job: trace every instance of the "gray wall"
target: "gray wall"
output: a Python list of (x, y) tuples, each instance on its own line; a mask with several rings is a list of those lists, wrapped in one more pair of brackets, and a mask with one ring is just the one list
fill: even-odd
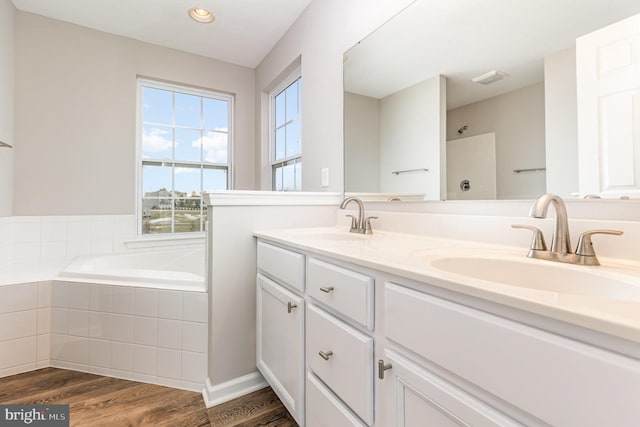
[[(513, 173), (514, 169), (536, 168), (545, 166), (545, 122), (544, 83), (538, 83), (515, 91), (451, 110), (447, 112), (447, 141), (492, 132), (496, 132), (496, 151), (497, 199), (532, 199), (545, 192), (545, 172)], [(456, 131), (464, 125), (468, 125), (468, 130), (461, 136)]]
[(344, 139), (350, 143), (345, 145), (344, 150), (345, 173), (345, 190), (351, 192), (379, 192), (380, 162), (380, 101), (377, 99), (348, 92), (344, 92), (344, 114), (346, 119), (344, 125)]
[(254, 183), (254, 70), (105, 33), (19, 11), (16, 22), (16, 137), (14, 187), (14, 215), (131, 214), (135, 212), (136, 140), (136, 76), (140, 75), (236, 94), (234, 162), (235, 188), (252, 190)]
[[(14, 62), (15, 56), (14, 47), (15, 9), (10, 0), (0, 0), (0, 141), (13, 145), (15, 144), (14, 135)], [(13, 211), (13, 177), (14, 149), (0, 148), (0, 216), (11, 216)]]

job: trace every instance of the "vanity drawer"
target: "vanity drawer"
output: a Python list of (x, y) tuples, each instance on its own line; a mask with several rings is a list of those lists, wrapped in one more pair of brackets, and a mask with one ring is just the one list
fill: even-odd
[(306, 427), (334, 427), (341, 426), (366, 427), (330, 390), (329, 391), (316, 376), (309, 372), (307, 375), (306, 388)]
[(374, 282), (371, 277), (309, 257), (307, 268), (307, 283), (310, 296), (326, 305), (339, 313), (372, 330), (374, 321)]
[(638, 419), (637, 399), (640, 394), (640, 361), (594, 347), (401, 286), (385, 283), (385, 330), (388, 338), (442, 367), (551, 425), (601, 426), (606, 425), (624, 426)]
[[(306, 346), (307, 364), (310, 369), (341, 399), (361, 418), (370, 426), (373, 422), (373, 339), (365, 335), (331, 315), (312, 305), (308, 305), (307, 318), (307, 342)], [(326, 357), (321, 356), (321, 351)]]
[(260, 241), (257, 244), (257, 265), (258, 269), (285, 285), (300, 291), (304, 292), (304, 269), (305, 259), (304, 255)]

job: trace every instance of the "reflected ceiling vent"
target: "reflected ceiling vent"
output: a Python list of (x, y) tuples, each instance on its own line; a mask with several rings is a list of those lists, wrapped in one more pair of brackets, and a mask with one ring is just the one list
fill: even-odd
[(487, 85), (503, 79), (509, 75), (508, 73), (501, 71), (495, 70), (486, 73), (482, 75), (476, 77), (472, 79), (472, 82), (484, 85)]

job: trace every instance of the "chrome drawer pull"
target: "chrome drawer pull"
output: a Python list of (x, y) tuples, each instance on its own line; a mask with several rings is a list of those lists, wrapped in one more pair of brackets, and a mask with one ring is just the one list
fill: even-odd
[(392, 365), (389, 363), (385, 364), (383, 360), (381, 358), (378, 362), (378, 375), (379, 379), (383, 380), (385, 375), (385, 371), (391, 369)]
[(334, 289), (334, 287), (332, 286), (328, 287), (321, 287), (320, 290), (325, 293), (329, 293), (333, 291)]
[(292, 313), (292, 310), (298, 307), (296, 306), (298, 305), (291, 303), (293, 302), (288, 302), (287, 305), (287, 309), (288, 313)]
[(328, 361), (333, 354), (333, 352), (331, 351), (326, 352), (320, 351), (319, 354), (323, 359)]

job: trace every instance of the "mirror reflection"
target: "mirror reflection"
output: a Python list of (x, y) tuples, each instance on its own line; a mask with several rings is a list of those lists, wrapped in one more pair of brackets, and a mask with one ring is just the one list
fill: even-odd
[(345, 192), (410, 194), (429, 200), (448, 199), (528, 199), (548, 191), (568, 197), (578, 192), (578, 144), (576, 86), (576, 38), (640, 12), (640, 2), (622, 0), (611, 3), (603, 0), (569, 1), (545, 0), (526, 4), (507, 0), (439, 2), (418, 0), (344, 54)]

